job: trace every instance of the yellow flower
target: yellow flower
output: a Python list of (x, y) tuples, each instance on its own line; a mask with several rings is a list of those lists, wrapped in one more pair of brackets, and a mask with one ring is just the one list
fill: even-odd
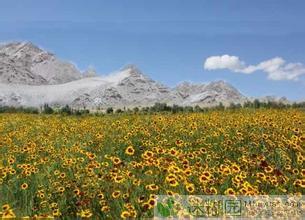
[(134, 149), (132, 146), (130, 146), (126, 148), (125, 153), (125, 154), (130, 155), (134, 155), (135, 150)]
[(153, 191), (157, 190), (160, 188), (155, 184), (148, 184), (150, 185), (146, 185), (146, 189)]
[(65, 173), (61, 173), (60, 176), (60, 178), (65, 178), (66, 174)]
[(74, 194), (78, 196), (79, 194), (80, 196), (80, 190), (78, 189), (76, 189), (72, 192), (74, 192)]
[(155, 154), (151, 151), (148, 150), (146, 151), (141, 155), (143, 159), (148, 159), (153, 157), (154, 155)]
[(178, 181), (174, 179), (173, 179), (169, 181), (170, 186), (175, 187), (179, 185)]
[(121, 163), (121, 159), (117, 157), (113, 157), (112, 160), (112, 162), (116, 165), (120, 164)]
[(58, 190), (58, 192), (63, 193), (65, 190), (65, 188), (63, 187), (59, 187)]
[(10, 205), (8, 204), (4, 204), (2, 207), (2, 211), (4, 211), (4, 212), (9, 210), (10, 209)]
[(189, 183), (189, 184), (186, 185), (186, 189), (189, 193), (193, 193), (195, 190), (194, 184)]
[(145, 196), (140, 196), (137, 201), (139, 202), (137, 203), (143, 203), (145, 199)]
[(51, 208), (54, 209), (58, 208), (58, 204), (54, 202), (52, 203), (51, 204)]
[(124, 219), (129, 218), (130, 217), (130, 213), (127, 211), (123, 211), (121, 214), (121, 218)]
[(109, 212), (110, 211), (110, 207), (108, 206), (102, 206), (101, 211), (104, 212)]
[(264, 168), (264, 171), (267, 173), (272, 173), (273, 172), (273, 168), (270, 166), (268, 166)]
[(200, 177), (199, 176), (199, 180), (202, 184), (203, 183), (209, 182), (212, 177), (211, 173), (208, 171), (204, 171)]
[(105, 197), (103, 193), (99, 193), (97, 196), (100, 200), (104, 199)]
[(240, 168), (237, 164), (233, 164), (231, 168), (231, 169), (233, 173), (237, 173), (240, 172)]
[(226, 195), (235, 195), (235, 193), (234, 189), (230, 188), (227, 188), (225, 192), (223, 193)]
[(90, 209), (86, 209), (84, 210), (80, 210), (82, 211), (76, 214), (83, 218), (89, 218), (93, 215)]
[(304, 178), (305, 176), (305, 169), (302, 169), (301, 172), (301, 174)]
[(154, 207), (156, 203), (155, 199), (152, 198), (148, 200), (147, 204), (149, 204), (149, 209), (153, 208)]
[(116, 198), (120, 197), (121, 193), (120, 191), (114, 191), (112, 194), (113, 199), (114, 198)]
[(170, 190), (168, 190), (167, 189), (166, 194), (171, 196), (176, 194), (178, 194)]
[(27, 183), (23, 183), (21, 186), (22, 191), (23, 190), (26, 190), (28, 188), (28, 184)]
[(217, 189), (215, 187), (211, 187), (209, 190), (210, 193), (214, 195), (217, 194)]
[(122, 183), (124, 180), (123, 176), (117, 176), (114, 178), (116, 183)]
[(11, 218), (16, 218), (16, 216), (12, 209), (11, 209), (9, 210), (8, 210), (2, 213), (2, 217), (3, 219), (8, 218), (13, 219)]
[(55, 217), (59, 217), (61, 214), (59, 210), (60, 209), (54, 209), (52, 212), (53, 216)]

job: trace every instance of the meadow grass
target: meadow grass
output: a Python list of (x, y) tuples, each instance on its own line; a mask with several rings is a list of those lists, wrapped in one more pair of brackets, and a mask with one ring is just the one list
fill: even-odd
[(266, 109), (253, 110), (242, 109), (229, 111), (213, 111), (206, 113), (193, 113), (138, 115), (77, 116), (16, 114), (0, 114), (0, 217), (58, 217), (68, 219), (89, 217), (115, 219), (152, 217), (156, 194), (171, 195), (177, 194), (188, 195), (194, 194), (205, 195), (259, 195), (304, 194), (305, 188), (305, 113), (299, 110), (291, 109), (278, 110)]

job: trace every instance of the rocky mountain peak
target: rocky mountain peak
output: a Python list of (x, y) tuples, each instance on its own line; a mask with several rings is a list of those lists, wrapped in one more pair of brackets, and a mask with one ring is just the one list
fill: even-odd
[(227, 86), (231, 87), (231, 85), (225, 81), (223, 80), (218, 80), (211, 82), (207, 85), (218, 87), (216, 86), (221, 87), (227, 87)]
[(145, 84), (156, 83), (156, 82), (142, 72), (137, 66), (133, 65), (127, 65), (120, 70), (120, 74), (125, 77), (122, 77), (121, 83), (126, 84), (126, 83), (129, 84), (133, 85), (137, 83), (141, 83)]
[(189, 82), (185, 82), (181, 83), (173, 89), (178, 96), (182, 98), (182, 103), (187, 104), (195, 105), (196, 104), (206, 106), (216, 105), (221, 102), (226, 105), (228, 105), (231, 103), (240, 103), (245, 101), (245, 97), (236, 89), (228, 83), (222, 80), (217, 81), (206, 84), (194, 84)]
[(13, 43), (2, 44), (0, 47), (0, 82), (10, 83), (17, 84), (40, 85), (47, 84), (59, 84), (69, 82), (81, 78), (82, 76), (79, 70), (72, 64), (68, 62), (61, 60), (57, 58), (51, 53), (42, 49), (30, 42), (11, 42)]
[(209, 83), (209, 84), (206, 85), (206, 89), (213, 89), (217, 91), (217, 92), (226, 91), (230, 90), (231, 91), (235, 93), (239, 93), (239, 91), (230, 84), (223, 80), (217, 80), (219, 81), (214, 81)]
[(44, 51), (32, 43), (30, 42), (14, 42), (6, 44), (0, 46), (0, 52), (15, 59), (29, 58), (33, 58), (36, 55), (40, 53), (44, 52)]
[(190, 96), (191, 95), (202, 91), (205, 85), (203, 84), (196, 84), (186, 81), (179, 83), (173, 90), (180, 96), (184, 99)]
[(129, 73), (128, 74), (129, 76), (136, 77), (144, 77), (144, 74), (142, 72), (136, 65), (132, 64), (129, 64), (125, 66), (120, 70), (123, 72)]

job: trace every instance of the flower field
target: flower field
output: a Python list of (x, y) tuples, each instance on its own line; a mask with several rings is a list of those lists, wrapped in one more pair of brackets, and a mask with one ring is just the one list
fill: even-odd
[(99, 116), (75, 116), (16, 114), (0, 114), (0, 217), (65, 217), (75, 218), (88, 217), (114, 219), (152, 217), (156, 195), (171, 195), (176, 194), (193, 195), (258, 195), (305, 194), (305, 111), (290, 109), (282, 110), (252, 109), (230, 111), (213, 111), (206, 113), (183, 113), (179, 114), (131, 115), (122, 114)]

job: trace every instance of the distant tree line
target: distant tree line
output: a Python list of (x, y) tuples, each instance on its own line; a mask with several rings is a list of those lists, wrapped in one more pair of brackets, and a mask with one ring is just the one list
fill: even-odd
[(295, 103), (291, 104), (287, 104), (280, 102), (262, 102), (257, 99), (253, 101), (248, 101), (242, 104), (238, 103), (238, 104), (231, 103), (229, 106), (225, 106), (221, 101), (218, 105), (211, 107), (200, 107), (199, 105), (193, 106), (184, 106), (174, 105), (170, 106), (165, 103), (156, 103), (150, 107), (144, 107), (142, 108), (136, 107), (131, 110), (129, 109), (125, 110), (117, 109), (114, 111), (113, 107), (107, 108), (106, 112), (107, 114), (118, 113), (128, 112), (137, 113), (143, 113), (166, 112), (174, 113), (185, 112), (205, 112), (217, 110), (231, 110), (244, 108), (255, 109), (264, 108), (269, 109), (273, 109), (296, 108), (303, 108), (305, 111), (305, 102)]
[(16, 107), (4, 106), (0, 106), (0, 113), (24, 113), (37, 114), (39, 113), (39, 109), (31, 107)]
[(91, 111), (91, 112), (87, 109), (74, 109), (67, 105), (60, 108), (56, 108), (52, 107), (47, 104), (43, 105), (40, 109), (31, 107), (16, 107), (0, 106), (0, 113), (21, 113), (40, 114), (38, 113), (47, 114), (75, 115), (96, 114), (96, 115), (109, 114), (120, 114), (124, 113), (131, 114), (146, 114), (162, 112), (175, 114), (181, 112), (205, 112), (217, 110), (231, 110), (244, 108), (253, 109), (265, 108), (266, 109), (275, 109), (296, 108), (305, 109), (305, 102), (301, 102), (297, 103), (287, 104), (280, 102), (262, 102), (257, 99), (253, 101), (248, 101), (242, 104), (236, 104), (232, 103), (228, 106), (223, 105), (221, 102), (217, 105), (212, 107), (200, 107), (199, 105), (193, 106), (189, 106), (169, 105), (165, 103), (156, 103), (152, 106), (148, 107), (135, 107), (132, 109), (123, 109), (119, 108), (115, 109), (111, 107), (108, 108), (103, 111), (102, 110), (96, 111)]
[(89, 114), (90, 112), (89, 110), (85, 109), (80, 110), (78, 109), (73, 109), (69, 106), (67, 105), (63, 107), (59, 108), (56, 108), (49, 106), (47, 103), (40, 108), (30, 107), (18, 107), (4, 106), (0, 106), (0, 113), (21, 113), (40, 114), (38, 113), (47, 114), (53, 114), (72, 115), (78, 115)]

